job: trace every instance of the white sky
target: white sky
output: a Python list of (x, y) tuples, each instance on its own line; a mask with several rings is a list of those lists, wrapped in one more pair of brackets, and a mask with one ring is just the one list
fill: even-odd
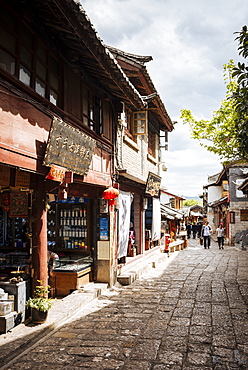
[(171, 193), (187, 196), (197, 196), (202, 193), (202, 188), (207, 182), (207, 176), (220, 172), (222, 168), (219, 158), (201, 147), (198, 141), (190, 139), (189, 128), (179, 120), (181, 109), (190, 109), (197, 119), (211, 119), (213, 111), (217, 110), (225, 96), (225, 87), (223, 77), (223, 65), (233, 58), (236, 63), (240, 59), (237, 53), (237, 43), (234, 33), (240, 31), (243, 25), (247, 24), (248, 14), (248, 0), (118, 0), (80, 0), (87, 14), (104, 43), (130, 53), (153, 56), (153, 61), (146, 63), (146, 68), (172, 120), (178, 122), (173, 132), (169, 134), (169, 150), (165, 154), (165, 159), (168, 169), (164, 174), (162, 183)]

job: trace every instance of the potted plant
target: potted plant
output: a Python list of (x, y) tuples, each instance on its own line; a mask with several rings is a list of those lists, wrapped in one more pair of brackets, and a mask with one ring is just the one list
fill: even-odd
[[(34, 323), (44, 323), (46, 320), (48, 313), (48, 311), (51, 307), (53, 302), (52, 298), (47, 298), (48, 294), (50, 290), (50, 286), (48, 285), (46, 286), (38, 285), (35, 290), (34, 292), (34, 296), (33, 298), (29, 298), (26, 304), (26, 306), (31, 308), (31, 318)], [(36, 280), (41, 284), (43, 283), (39, 280)]]

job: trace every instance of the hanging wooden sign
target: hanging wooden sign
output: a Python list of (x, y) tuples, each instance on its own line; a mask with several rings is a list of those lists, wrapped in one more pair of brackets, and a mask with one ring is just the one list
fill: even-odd
[(62, 167), (55, 165), (51, 165), (51, 168), (47, 176), (46, 175), (46, 179), (49, 179), (54, 181), (63, 182), (65, 177), (65, 173), (66, 169)]
[(151, 195), (152, 196), (159, 196), (160, 187), (161, 181), (161, 177), (150, 172), (149, 172), (147, 181), (146, 186), (145, 193), (147, 193)]
[(53, 164), (64, 167), (67, 171), (71, 171), (77, 174), (86, 175), (89, 169), (96, 143), (92, 138), (81, 131), (66, 123), (55, 118), (52, 123), (50, 134), (46, 149), (43, 165), (51, 167)]
[(230, 217), (230, 224), (235, 224), (235, 212), (232, 211), (229, 213)]

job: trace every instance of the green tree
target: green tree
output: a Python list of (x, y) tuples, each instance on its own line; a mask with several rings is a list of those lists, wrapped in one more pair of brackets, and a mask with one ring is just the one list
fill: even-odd
[(201, 202), (199, 200), (195, 199), (185, 199), (187, 200), (183, 201), (183, 206), (187, 207), (191, 207), (192, 206), (197, 205), (197, 204), (202, 206)]
[[(201, 145), (211, 152), (215, 153), (223, 160), (228, 162), (236, 160), (248, 160), (248, 116), (247, 111), (248, 105), (248, 93), (247, 89), (248, 77), (248, 67), (245, 66), (245, 63), (240, 63), (236, 66), (232, 59), (228, 64), (224, 65), (224, 80), (226, 87), (226, 96), (218, 110), (214, 112), (211, 120), (196, 120), (190, 110), (182, 109), (180, 117), (185, 124), (189, 124), (192, 138), (199, 140)], [(239, 36), (235, 39), (239, 41), (239, 53), (245, 58), (247, 58), (248, 52), (248, 37), (247, 28), (245, 25), (240, 33), (238, 32)]]
[[(236, 67), (234, 67), (232, 76), (237, 79), (237, 88), (234, 94), (233, 93), (234, 108), (236, 112), (236, 118), (234, 122), (234, 126), (241, 155), (242, 157), (247, 158), (248, 154), (248, 66), (246, 62), (241, 63), (239, 62)], [(236, 32), (238, 35), (236, 39), (239, 43), (238, 50), (240, 55), (246, 60), (248, 56), (248, 33), (247, 26), (244, 26), (240, 32)]]

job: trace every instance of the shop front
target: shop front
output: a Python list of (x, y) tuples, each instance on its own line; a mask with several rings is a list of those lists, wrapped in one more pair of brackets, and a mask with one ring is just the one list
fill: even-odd
[[(100, 237), (101, 202), (102, 194), (111, 181), (110, 166), (106, 167), (111, 154), (111, 147), (100, 150), (95, 140), (61, 121), (54, 121), (47, 146), (43, 165), (49, 166), (53, 171), (52, 176), (54, 176), (54, 169), (65, 169), (64, 179), (47, 194), (48, 201), (47, 222), (47, 240), (48, 250), (55, 253), (50, 263), (49, 276), (49, 281), (54, 296), (64, 296), (69, 294), (74, 290), (92, 281), (97, 280), (98, 271), (97, 254), (97, 244)], [(51, 179), (51, 169), (46, 178)], [(52, 181), (55, 183), (57, 179), (53, 177)], [(102, 172), (99, 172), (99, 161)]]
[[(32, 175), (28, 172), (18, 170), (12, 167), (0, 164), (0, 190), (1, 188), (0, 197), (0, 288), (4, 291), (7, 296), (5, 303), (12, 301), (12, 308), (15, 313), (11, 312), (9, 320), (15, 324), (25, 321), (26, 309), (25, 307), (26, 299), (30, 295), (31, 283), (31, 272), (30, 268), (31, 260), (30, 260), (32, 244), (31, 220), (30, 219), (32, 199), (31, 181)], [(6, 325), (2, 318), (0, 325)]]
[(144, 235), (144, 225), (145, 211), (143, 203), (144, 195), (145, 185), (140, 183), (139, 185), (133, 181), (124, 177), (120, 176), (118, 180), (119, 181), (120, 191), (118, 198), (116, 207), (118, 224), (118, 246), (117, 255), (118, 263), (121, 264), (126, 263), (129, 257), (135, 257), (142, 254), (145, 248)]
[[(63, 10), (55, 1), (26, 3), (15, 1), (8, 4), (2, 0), (1, 25), (8, 41), (0, 40), (0, 92), (1, 96), (0, 125), (1, 129), (0, 164), (0, 282), (6, 285), (15, 284), (14, 293), (8, 292), (15, 300), (15, 310), (20, 310), (23, 321), (26, 300), (34, 291), (39, 282), (45, 287), (48, 283), (52, 286), (52, 296), (63, 296), (90, 281), (108, 282), (111, 286), (116, 281), (114, 269), (116, 262), (116, 237), (117, 223), (115, 207), (102, 199), (102, 192), (113, 184), (115, 169), (116, 122), (124, 101), (134, 112), (144, 108), (144, 101), (100, 40), (86, 14), (78, 5), (63, 1)], [(24, 288), (25, 295), (16, 293), (20, 284)], [(22, 297), (20, 307), (17, 296)], [(46, 21), (55, 18), (55, 23)]]
[[(90, 281), (97, 279), (97, 246), (100, 230), (99, 224), (103, 191), (111, 182), (110, 167), (111, 147), (99, 148), (100, 143), (96, 144), (92, 138), (62, 121), (53, 120), (42, 166), (44, 174), (21, 170), (12, 165), (0, 165), (1, 174), (0, 179), (0, 283), (19, 283), (25, 281), (25, 292), (24, 302), (30, 295), (38, 281), (51, 284), (51, 296), (64, 296)], [(77, 147), (76, 156), (75, 151), (70, 151), (71, 145)], [(104, 208), (108, 217), (108, 207)]]
[(159, 193), (161, 178), (155, 174), (149, 173), (148, 175), (147, 182), (136, 182), (124, 176), (119, 176), (118, 180), (120, 185), (120, 193), (117, 204), (118, 230), (118, 252), (117, 256), (119, 265), (130, 261), (134, 257), (142, 256), (145, 252), (159, 245), (161, 236), (161, 221)]

